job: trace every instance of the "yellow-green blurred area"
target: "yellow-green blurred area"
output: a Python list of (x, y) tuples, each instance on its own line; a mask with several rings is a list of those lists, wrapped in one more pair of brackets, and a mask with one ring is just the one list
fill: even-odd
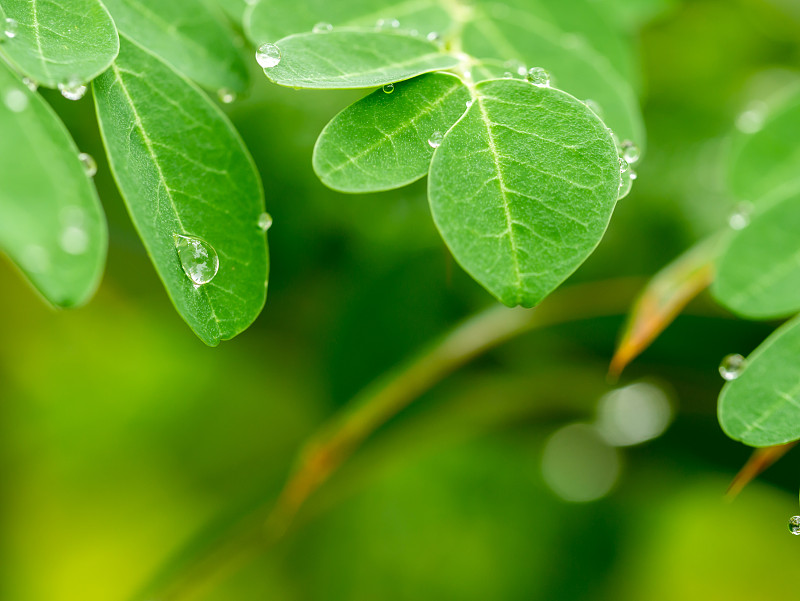
[[(205, 348), (176, 315), (130, 223), (103, 160), (90, 100), (72, 104), (48, 94), (83, 149), (99, 159), (97, 183), (109, 220), (111, 242), (107, 274), (96, 298), (82, 310), (55, 312), (45, 306), (7, 261), (0, 261), (0, 599), (11, 601), (127, 601), (159, 574), (168, 578), (184, 558), (200, 553), (244, 516), (270, 506), (305, 440), (364, 386), (475, 312), (491, 305), (491, 299), (450, 260), (429, 216), (424, 182), (385, 195), (345, 196), (324, 189), (311, 170), (311, 152), (318, 132), (355, 94), (282, 91), (258, 76), (252, 95), (226, 107), (259, 164), (274, 225), (270, 233), (272, 270), (267, 308), (249, 332), (215, 349)], [(722, 495), (750, 450), (724, 437), (716, 421), (717, 365), (724, 354), (751, 352), (775, 325), (739, 322), (701, 298), (613, 384), (606, 382), (606, 371), (631, 295), (613, 316), (573, 321), (516, 338), (451, 375), (376, 433), (310, 502), (285, 540), (200, 593), (200, 599), (305, 601), (740, 600), (794, 598), (800, 541), (787, 532), (786, 520), (798, 511), (798, 456), (791, 453), (729, 504)], [(648, 151), (632, 194), (620, 203), (608, 234), (594, 255), (566, 285), (607, 281), (608, 295), (618, 294), (618, 276), (650, 276), (702, 236), (722, 227), (737, 200), (726, 195), (718, 165), (738, 115), (748, 103), (795, 79), (800, 62), (800, 13), (794, 0), (626, 1), (611, 2), (640, 48)], [(653, 440), (630, 446), (611, 447), (584, 424), (602, 423), (604, 407), (633, 407), (615, 389), (655, 394), (672, 417), (653, 429)], [(585, 313), (600, 299), (587, 295)]]

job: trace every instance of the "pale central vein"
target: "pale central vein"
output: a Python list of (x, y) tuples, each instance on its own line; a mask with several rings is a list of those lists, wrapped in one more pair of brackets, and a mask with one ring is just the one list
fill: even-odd
[(37, 45), (38, 55), (43, 68), (48, 78), (52, 78), (52, 75), (46, 60), (45, 60), (40, 31), (40, 24), (38, 18), (38, 0), (32, 0), (32, 22), (35, 40)]

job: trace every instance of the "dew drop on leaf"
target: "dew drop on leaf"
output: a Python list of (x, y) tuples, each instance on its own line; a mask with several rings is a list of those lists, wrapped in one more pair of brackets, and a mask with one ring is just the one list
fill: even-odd
[(727, 381), (731, 381), (738, 378), (746, 367), (747, 360), (741, 354), (729, 354), (723, 358), (719, 366), (719, 372), (723, 379)]
[(429, 137), (428, 143), (431, 148), (435, 149), (441, 146), (443, 140), (443, 136), (442, 132), (437, 130), (438, 131), (434, 131), (430, 138)]
[(383, 92), (387, 94), (390, 94), (394, 92), (394, 88), (395, 88), (394, 84), (390, 83), (383, 86)]
[(510, 60), (505, 63), (505, 67), (511, 71), (522, 77), (526, 77), (528, 72), (526, 65), (520, 61), (516, 60)]
[(632, 165), (639, 161), (640, 157), (640, 150), (636, 144), (629, 140), (625, 140), (621, 145), (621, 150), (622, 158), (630, 165)]
[(324, 22), (319, 22), (314, 25), (312, 29), (312, 33), (322, 33), (329, 32), (333, 30), (332, 24)]
[(82, 99), (87, 91), (87, 86), (74, 79), (70, 79), (67, 83), (59, 83), (58, 88), (64, 98), (75, 101)]
[(396, 19), (394, 19), (389, 22), (390, 27), (396, 29), (400, 28), (400, 21)]
[(257, 51), (255, 56), (258, 63), (264, 69), (275, 67), (281, 62), (281, 51), (275, 44), (269, 43), (265, 43), (260, 46)]
[(175, 244), (183, 270), (197, 288), (212, 281), (219, 269), (219, 259), (216, 251), (209, 243), (196, 236), (189, 236), (177, 234), (173, 234)]
[(431, 42), (436, 42), (440, 41), (441, 37), (439, 33), (434, 31), (431, 32), (430, 32), (426, 35), (426, 39)]
[(12, 39), (16, 37), (18, 29), (18, 23), (15, 19), (11, 18), (6, 18), (4, 22), (3, 36), (8, 39)]
[(263, 232), (267, 232), (271, 227), (273, 223), (273, 218), (269, 213), (265, 212), (259, 216), (258, 222), (258, 226)]
[(800, 516), (794, 516), (789, 519), (788, 524), (788, 529), (791, 534), (796, 535), (800, 535)]
[(739, 203), (738, 203), (731, 214), (728, 219), (728, 223), (731, 228), (738, 231), (744, 229), (750, 224), (753, 207), (751, 203), (744, 201)]
[(221, 102), (225, 104), (229, 104), (234, 103), (237, 97), (235, 93), (229, 89), (225, 88), (220, 88), (217, 92), (218, 97)]
[(13, 112), (20, 113), (26, 109), (28, 105), (28, 97), (23, 91), (15, 88), (12, 88), (5, 93), (4, 102), (7, 108)]
[(618, 200), (625, 198), (630, 192), (632, 188), (633, 182), (637, 177), (636, 173), (628, 163), (624, 159), (620, 158), (619, 160), (620, 166), (620, 183), (618, 195)]
[(473, 104), (473, 100), (471, 99), (466, 101), (466, 108), (469, 109)]
[(526, 78), (528, 82), (539, 87), (550, 87), (550, 75), (548, 71), (540, 67), (532, 67), (527, 71)]
[(34, 81), (27, 77), (23, 77), (22, 81), (31, 92), (36, 92), (38, 89), (38, 84)]
[(98, 169), (97, 164), (95, 160), (90, 154), (86, 153), (80, 153), (79, 158), (83, 166), (85, 172), (88, 177), (94, 177), (96, 174)]

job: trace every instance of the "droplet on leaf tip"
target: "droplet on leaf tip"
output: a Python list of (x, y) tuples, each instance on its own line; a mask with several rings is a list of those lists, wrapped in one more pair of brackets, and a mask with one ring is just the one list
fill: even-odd
[(727, 381), (731, 381), (737, 379), (742, 373), (746, 367), (747, 362), (746, 358), (739, 354), (729, 354), (723, 358), (719, 366), (719, 372), (723, 379)]
[(58, 83), (58, 88), (62, 96), (69, 100), (76, 101), (83, 98), (87, 90), (87, 86), (76, 79), (70, 79), (67, 83)]
[(219, 261), (217, 253), (213, 247), (207, 242), (198, 237), (178, 234), (173, 234), (175, 244), (183, 271), (197, 288), (212, 281), (219, 271)]
[(258, 63), (264, 69), (272, 68), (278, 65), (281, 60), (281, 52), (277, 45), (270, 43), (263, 43), (258, 49), (255, 56)]

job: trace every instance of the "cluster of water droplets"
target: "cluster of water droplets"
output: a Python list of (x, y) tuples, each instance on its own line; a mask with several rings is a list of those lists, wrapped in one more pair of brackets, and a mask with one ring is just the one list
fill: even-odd
[(727, 381), (731, 381), (737, 379), (742, 373), (747, 366), (747, 362), (746, 358), (739, 354), (729, 354), (723, 358), (719, 366), (719, 372), (722, 378)]
[(633, 181), (637, 179), (638, 175), (632, 166), (640, 160), (640, 151), (637, 145), (630, 140), (626, 140), (619, 145), (619, 150), (620, 182), (618, 194), (618, 200), (625, 198), (631, 191), (633, 185)]
[(0, 36), (0, 41), (7, 39), (12, 39), (17, 36), (18, 28), (18, 23), (15, 19), (11, 18), (6, 18), (3, 23), (3, 29), (2, 36)]
[(196, 289), (212, 281), (219, 271), (219, 260), (216, 250), (207, 242), (199, 237), (179, 234), (173, 234), (174, 241), (183, 270), (186, 275), (192, 282)]

